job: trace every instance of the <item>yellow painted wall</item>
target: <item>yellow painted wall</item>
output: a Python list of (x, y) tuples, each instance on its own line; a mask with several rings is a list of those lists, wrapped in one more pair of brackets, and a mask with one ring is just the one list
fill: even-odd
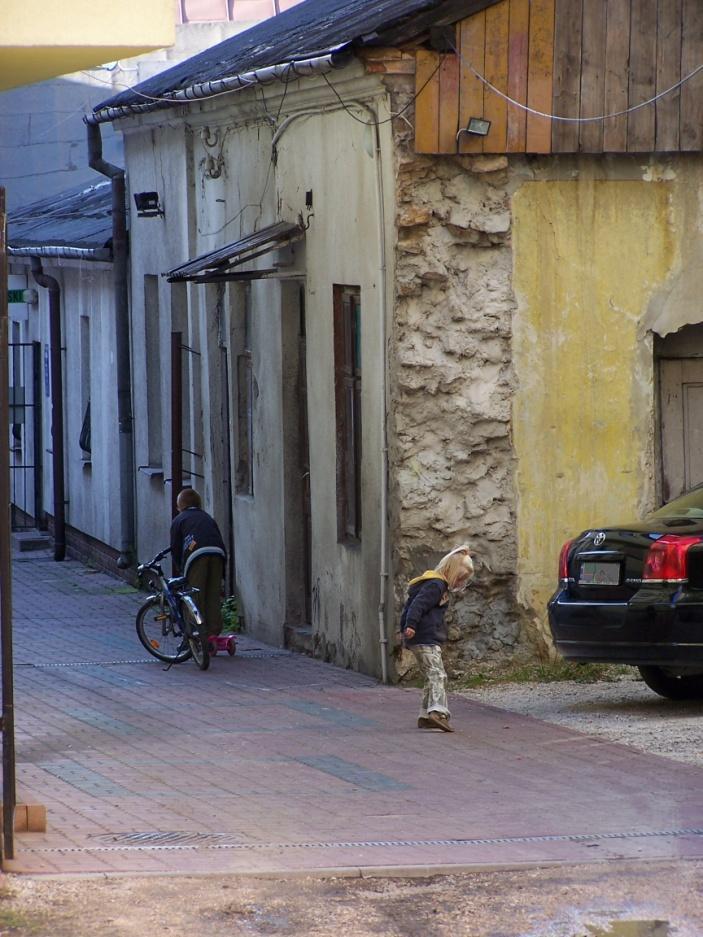
[(175, 40), (175, 14), (173, 0), (0, 0), (0, 91), (152, 50), (172, 45)]
[(652, 486), (653, 372), (651, 345), (642, 327), (650, 299), (668, 278), (676, 255), (671, 226), (670, 184), (665, 182), (581, 180), (577, 181), (528, 182), (514, 196), (514, 283), (518, 304), (515, 323), (513, 357), (518, 385), (514, 406), (514, 441), (517, 460), (519, 598), (544, 628), (546, 602), (556, 586), (558, 551), (563, 541), (585, 529), (638, 517)]

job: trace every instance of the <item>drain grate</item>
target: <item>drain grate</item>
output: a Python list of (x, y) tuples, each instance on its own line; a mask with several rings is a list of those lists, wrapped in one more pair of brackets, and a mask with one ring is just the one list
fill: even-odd
[(230, 841), (234, 838), (230, 834), (191, 832), (170, 832), (157, 831), (153, 832), (145, 832), (102, 834), (94, 838), (105, 845), (122, 846), (170, 846), (182, 846), (201, 847), (219, 845), (223, 839)]
[[(126, 834), (105, 834), (100, 838), (119, 844), (81, 847), (39, 847), (22, 850), (32, 853), (67, 853), (160, 850), (192, 850), (201, 849), (253, 851), (264, 850), (372, 848), (498, 846), (516, 844), (571, 842), (594, 842), (608, 840), (626, 840), (644, 838), (672, 838), (703, 835), (703, 829), (679, 829), (681, 830), (639, 831), (486, 838), (482, 839), (380, 840), (358, 841), (278, 843), (242, 843), (236, 834), (174, 833), (161, 832)], [(205, 837), (214, 840), (210, 842), (163, 841), (145, 840), (127, 843), (124, 838), (131, 837)]]
[(291, 657), (293, 653), (285, 650), (248, 650), (238, 648), (237, 652), (237, 656), (252, 658), (263, 658), (286, 657)]
[(104, 666), (111, 666), (131, 664), (155, 664), (160, 662), (155, 659), (144, 658), (144, 659), (105, 660), (83, 661), (58, 662), (36, 663), (20, 663), (15, 666), (22, 667), (31, 667), (37, 669), (66, 668), (79, 667)]

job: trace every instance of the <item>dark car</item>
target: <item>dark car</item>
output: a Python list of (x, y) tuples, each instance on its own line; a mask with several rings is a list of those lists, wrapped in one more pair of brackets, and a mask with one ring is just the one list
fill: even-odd
[(645, 683), (658, 694), (671, 699), (703, 698), (703, 485), (672, 501), (639, 522), (587, 530), (563, 545), (559, 561), (559, 586), (548, 605), (550, 627), (556, 647), (566, 660), (581, 662), (614, 662), (638, 666)]

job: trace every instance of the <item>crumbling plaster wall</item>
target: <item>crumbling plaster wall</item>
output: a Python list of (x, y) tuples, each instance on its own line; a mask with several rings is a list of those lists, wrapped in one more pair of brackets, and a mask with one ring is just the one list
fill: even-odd
[[(651, 333), (663, 335), (700, 320), (701, 159), (697, 154), (557, 157), (419, 156), (414, 153), (412, 53), (397, 53), (384, 62), (371, 62), (370, 70), (383, 71), (395, 118), (397, 228), (396, 291), (390, 346), (390, 446), (393, 564), (396, 607), (401, 608), (408, 577), (434, 562), (453, 545), (467, 539), (476, 548), (478, 573), (473, 587), (450, 607), (449, 668), (459, 675), (469, 660), (513, 657), (522, 652), (551, 652), (544, 607), (554, 585), (556, 555), (566, 530), (618, 516), (618, 510), (635, 517), (654, 502), (656, 400)], [(601, 378), (605, 350), (619, 366), (622, 394)], [(592, 424), (584, 420), (578, 392), (585, 386), (597, 401)], [(599, 413), (610, 412), (606, 429), (618, 443), (599, 445)], [(622, 434), (623, 405), (635, 400), (631, 434)], [(574, 337), (572, 357), (558, 353), (563, 335)], [(564, 479), (581, 498), (564, 497)], [(602, 193), (600, 214), (592, 208), (593, 194)], [(401, 676), (413, 662), (404, 656), (398, 663)], [(604, 502), (602, 478), (611, 498)]]
[[(475, 548), (477, 575), (470, 589), (450, 605), (449, 672), (460, 677), (471, 660), (504, 659), (528, 648), (529, 643), (516, 597), (517, 546), (511, 414), (515, 378), (511, 363), (511, 335), (515, 301), (512, 288), (511, 193), (519, 179), (504, 156), (451, 157), (415, 155), (411, 109), (409, 121), (395, 120), (397, 243), (395, 262), (396, 289), (390, 337), (389, 444), (392, 561), (397, 611), (403, 606), (408, 578), (431, 565), (456, 544), (467, 541)], [(384, 79), (391, 91), (392, 111), (397, 113), (410, 101), (413, 90), (405, 76), (390, 74)], [(402, 653), (396, 664), (401, 677), (412, 664), (410, 656)]]

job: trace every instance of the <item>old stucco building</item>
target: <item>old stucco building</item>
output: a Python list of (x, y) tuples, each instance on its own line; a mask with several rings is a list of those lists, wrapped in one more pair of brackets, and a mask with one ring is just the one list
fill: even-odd
[[(422, 0), (384, 4), (312, 0), (103, 103), (92, 115), (96, 127), (108, 121), (124, 134), (131, 220), (131, 324), (135, 410), (136, 548), (142, 557), (163, 544), (175, 479), (200, 485), (234, 548), (233, 572), (251, 632), (276, 643), (309, 641), (314, 654), (382, 676), (391, 663), (387, 652), (407, 578), (465, 539), (477, 552), (477, 581), (452, 610), (452, 658), (455, 673), (470, 662), (548, 648), (543, 616), (562, 540), (581, 529), (628, 518), (702, 478), (694, 446), (699, 329), (701, 122), (696, 115), (703, 26), (688, 3), (677, 13), (661, 0), (649, 31), (631, 30), (630, 6), (618, 28), (595, 12), (575, 30), (564, 0), (476, 0), (467, 4)], [(471, 117), (491, 122), (486, 136), (465, 133)], [(134, 196), (151, 195), (152, 212), (136, 213)]]

